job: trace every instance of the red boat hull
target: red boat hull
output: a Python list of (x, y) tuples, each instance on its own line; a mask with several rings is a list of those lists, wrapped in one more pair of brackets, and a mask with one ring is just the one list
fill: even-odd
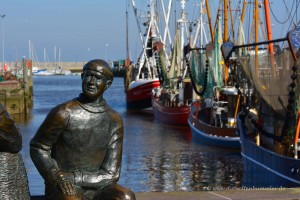
[(172, 125), (188, 125), (189, 107), (190, 106), (174, 107), (167, 107), (160, 104), (158, 98), (154, 97), (152, 97), (152, 106), (155, 119), (163, 123), (169, 124)]
[(152, 106), (151, 100), (152, 94), (152, 90), (155, 88), (160, 86), (160, 83), (158, 79), (154, 79), (150, 80), (143, 80), (133, 81), (130, 85), (128, 90), (126, 94), (127, 109), (143, 109), (148, 108)]

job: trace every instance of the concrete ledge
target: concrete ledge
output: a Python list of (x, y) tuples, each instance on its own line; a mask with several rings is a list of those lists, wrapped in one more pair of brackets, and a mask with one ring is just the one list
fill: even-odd
[[(212, 191), (190, 192), (142, 192), (136, 193), (136, 200), (196, 200), (238, 200), (242, 199), (253, 200), (261, 199), (268, 200), (300, 200), (300, 188), (276, 188), (272, 189), (268, 188), (266, 189), (259, 188), (255, 189), (238, 189), (234, 190)], [(40, 196), (33, 196), (30, 200), (44, 200), (44, 197)]]
[(284, 189), (278, 190), (280, 189), (268, 190), (235, 190), (213, 191), (191, 192), (171, 192), (163, 193), (159, 192), (155, 193), (156, 192), (144, 193), (136, 193), (136, 199), (139, 200), (188, 200), (225, 200), (223, 199), (232, 200), (238, 200), (242, 199), (253, 200), (261, 199), (268, 200), (283, 200), (287, 199), (300, 200), (300, 188), (295, 188), (291, 189)]

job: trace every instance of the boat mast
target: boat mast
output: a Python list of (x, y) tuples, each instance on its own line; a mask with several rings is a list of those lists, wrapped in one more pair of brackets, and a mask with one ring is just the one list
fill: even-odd
[(58, 48), (58, 67), (61, 67), (61, 48)]
[(184, 68), (184, 61), (183, 63), (184, 59), (183, 57), (184, 53), (183, 51), (184, 49), (184, 41), (185, 43), (184, 36), (186, 22), (185, 13), (184, 8), (185, 10), (185, 5), (186, 1), (185, 0), (181, 0), (181, 17), (178, 21), (180, 25), (181, 37), (180, 42), (181, 58), (180, 57), (181, 63), (181, 69), (183, 72)]
[(56, 62), (56, 46), (54, 46), (54, 67), (56, 68), (57, 63)]
[[(147, 38), (148, 39), (146, 41), (147, 43), (151, 36), (151, 50), (152, 52), (153, 43), (155, 43), (157, 38), (157, 31), (156, 16), (154, 8), (155, 10), (155, 5), (154, 0), (151, 0), (150, 3), (150, 21), (148, 29)], [(145, 59), (146, 57), (147, 62), (146, 62), (148, 70), (149, 77), (148, 78), (150, 77), (151, 79), (155, 77), (152, 77), (152, 74), (150, 65), (149, 60), (146, 55)], [(147, 47), (147, 44), (144, 45)], [(143, 51), (146, 52), (146, 49)]]
[[(258, 43), (259, 38), (258, 40), (259, 25), (258, 20), (259, 19), (258, 0), (255, 0), (255, 6), (254, 13), (255, 29), (255, 43)], [(257, 57), (258, 53), (258, 47), (256, 44), (255, 49), (255, 54)], [(256, 67), (258, 67), (257, 65)]]
[(241, 17), (241, 21), (243, 24), (245, 16), (246, 4), (247, 4), (246, 0), (244, 0), (243, 5)]
[[(168, 66), (170, 66), (170, 62), (168, 52), (168, 50), (169, 52), (172, 46), (172, 40), (171, 38), (169, 25), (170, 21), (171, 10), (173, 2), (173, 0), (169, 0), (168, 8), (166, 13), (164, 2), (163, 0), (159, 0), (161, 1), (161, 5), (163, 13), (165, 24), (164, 35), (162, 39), (161, 40), (163, 44), (163, 48), (165, 53), (166, 60), (165, 58), (166, 64)], [(167, 46), (167, 36), (168, 38), (168, 42), (169, 42)]]
[[(224, 42), (228, 41), (229, 37), (228, 30), (228, 0), (224, 0), (224, 31), (223, 42)], [(227, 85), (228, 77), (228, 68), (225, 63), (224, 66), (224, 84)]]
[(131, 61), (130, 60), (129, 50), (129, 46), (128, 31), (129, 33), (128, 26), (128, 16), (127, 1), (126, 4), (126, 57), (125, 64), (124, 62), (125, 67), (129, 67)]
[(205, 0), (207, 14), (209, 25), (210, 32), (212, 44), (214, 41), (214, 32), (212, 28), (212, 24), (211, 20), (210, 9), (208, 0)]
[[(269, 2), (268, 0), (264, 0), (265, 15), (266, 21), (267, 30), (268, 40), (272, 40), (272, 33), (271, 22), (270, 17), (269, 6)], [(270, 43), (269, 46), (269, 50), (270, 54), (274, 54), (274, 50), (273, 43)]]
[[(143, 38), (141, 29), (137, 14), (137, 9), (135, 5), (135, 1), (133, 0), (131, 1), (134, 12), (137, 25), (140, 37), (142, 44), (143, 46), (144, 44), (144, 39)], [(144, 46), (143, 47), (144, 49)]]
[[(150, 5), (150, 27), (149, 27), (151, 30), (151, 37), (152, 39), (156, 39), (157, 37), (157, 32), (156, 28), (157, 29), (155, 9), (154, 0), (151, 0)], [(150, 37), (150, 34), (149, 35)], [(152, 42), (153, 44), (153, 41)]]
[(170, 0), (168, 5), (167, 16), (166, 14), (164, 5), (163, 0), (161, 0), (161, 3), (163, 11), (165, 22), (166, 23), (165, 28), (163, 40), (163, 44), (166, 45), (167, 35), (168, 37), (168, 38), (170, 46), (172, 46), (172, 42), (170, 34), (169, 26), (170, 18), (171, 8), (173, 0)]
[(46, 48), (44, 48), (44, 58), (43, 67), (45, 70), (46, 57)]
[(30, 39), (28, 44), (29, 46), (28, 45), (29, 52), (29, 56), (28, 54), (30, 60), (32, 56), (32, 55), (31, 40), (30, 42)]
[[(135, 5), (135, 1), (133, 0), (132, 1), (132, 5), (134, 12), (138, 28), (140, 37), (142, 44), (143, 51), (140, 59), (139, 60), (139, 65), (138, 72), (135, 79), (138, 80), (140, 75), (141, 69), (143, 66), (146, 59), (146, 64), (148, 69), (150, 69), (150, 66), (149, 61), (146, 54), (146, 48), (149, 37), (151, 27), (152, 23), (151, 19), (148, 27), (147, 35), (145, 41), (144, 40), (141, 29), (137, 14), (137, 9)], [(149, 75), (151, 75), (147, 78), (152, 78), (151, 71), (151, 70), (149, 70)], [(150, 7), (151, 5), (152, 3), (150, 3)], [(154, 1), (152, 0), (151, 0), (151, 2)], [(152, 20), (152, 17), (151, 18)]]
[[(265, 16), (266, 20), (267, 32), (268, 39), (269, 41), (272, 40), (272, 31), (270, 15), (269, 6), (269, 2), (268, 0), (264, 0)], [(272, 75), (274, 76), (276, 75), (275, 71), (275, 67), (274, 52), (274, 48), (273, 43), (270, 43), (269, 46), (269, 50), (271, 62)]]
[(234, 24), (233, 11), (231, 1), (229, 1), (229, 6), (230, 10), (229, 8), (230, 16), (230, 23), (231, 21), (230, 25), (231, 23), (232, 37), (235, 45), (236, 42), (236, 39), (234, 29)]
[(204, 6), (204, 1), (202, 1), (201, 3), (200, 1), (199, 11), (200, 13), (197, 25), (197, 28), (195, 34), (194, 40), (192, 44), (192, 48), (196, 47), (196, 44), (198, 40), (198, 36), (199, 38), (199, 47), (202, 48), (203, 46), (203, 35), (205, 38), (205, 43), (207, 43), (207, 38), (205, 30), (203, 24), (202, 14), (202, 10)]
[(225, 43), (228, 39), (228, 0), (224, 0), (224, 6), (223, 4), (224, 8), (224, 33), (223, 40)]

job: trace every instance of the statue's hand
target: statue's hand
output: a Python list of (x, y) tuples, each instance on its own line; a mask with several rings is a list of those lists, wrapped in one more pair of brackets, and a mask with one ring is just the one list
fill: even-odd
[(57, 184), (58, 188), (62, 191), (63, 194), (70, 195), (75, 195), (76, 193), (76, 189), (74, 183), (74, 177), (73, 173), (66, 172), (60, 171), (58, 171), (56, 175), (57, 179)]

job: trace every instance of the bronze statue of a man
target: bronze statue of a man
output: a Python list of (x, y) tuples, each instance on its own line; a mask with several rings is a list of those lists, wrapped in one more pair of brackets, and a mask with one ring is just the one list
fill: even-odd
[(103, 97), (103, 93), (112, 84), (113, 78), (113, 74), (111, 69), (107, 62), (98, 59), (90, 61), (84, 65), (82, 76), (82, 93), (76, 98), (54, 107), (49, 113), (30, 143), (30, 155), (36, 167), (45, 181), (45, 197), (50, 200), (77, 199), (91, 200), (118, 199), (134, 200), (135, 196), (132, 191), (117, 184), (120, 175), (122, 156), (123, 132), (123, 122), (121, 116), (107, 105)]
[(0, 102), (0, 199), (15, 199), (30, 200), (30, 197), (28, 185), (27, 175), (23, 161), (20, 151), (22, 147), (22, 138), (18, 128), (16, 124), (9, 114), (4, 106)]

